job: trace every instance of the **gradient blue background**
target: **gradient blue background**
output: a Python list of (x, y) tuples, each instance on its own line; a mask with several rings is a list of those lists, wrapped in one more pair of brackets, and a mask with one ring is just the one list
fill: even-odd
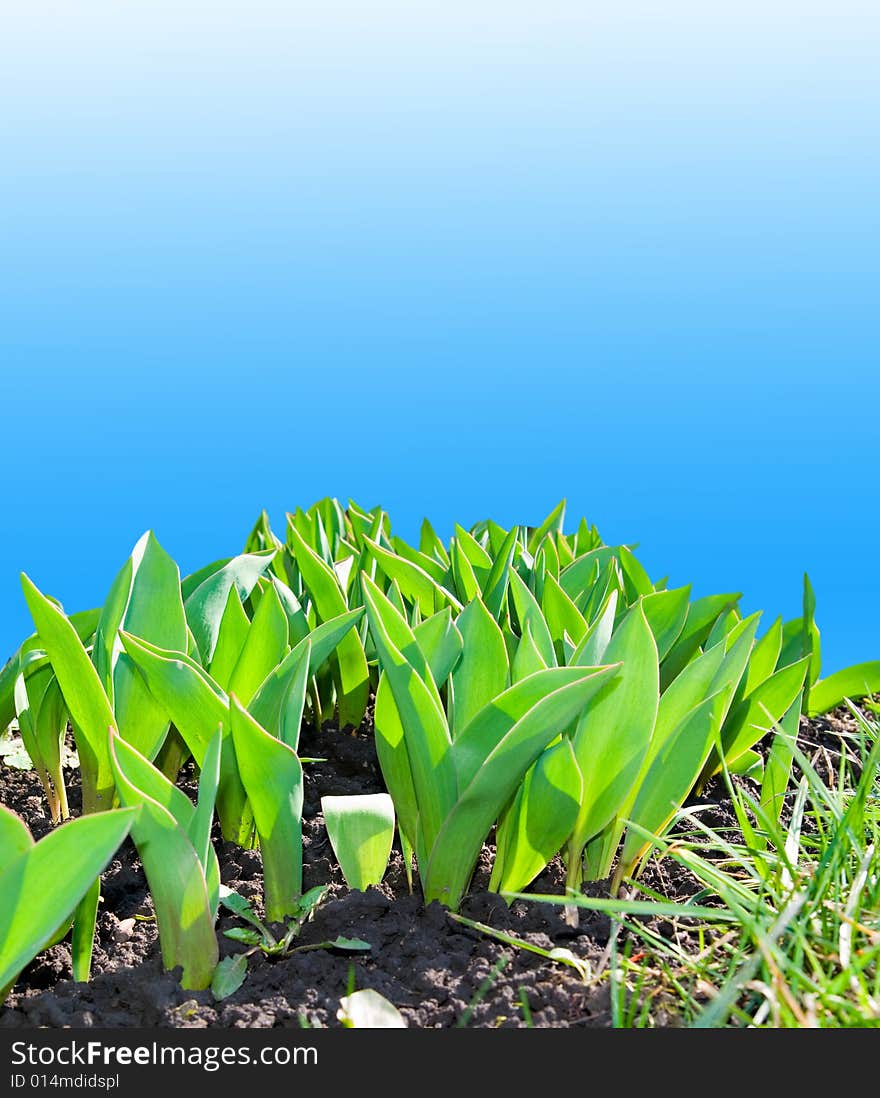
[(562, 495), (611, 541), (638, 541), (648, 570), (704, 592), (743, 590), (745, 607), (797, 615), (804, 568), (817, 589), (826, 671), (880, 655), (877, 374), (880, 333), (880, 76), (877, 5), (867, 2), (591, 3), (560, 0), (448, 3), (30, 2), (5, 15), (0, 55), (0, 345), (4, 429), (0, 571), (0, 660), (30, 628), (17, 577), (22, 568), (71, 610), (97, 604), (140, 532), (151, 526), (185, 571), (238, 549), (262, 506), (282, 529), (284, 511), (328, 493), (386, 506), (402, 534), (413, 536), (424, 513), (446, 534), (454, 521), (537, 522)]

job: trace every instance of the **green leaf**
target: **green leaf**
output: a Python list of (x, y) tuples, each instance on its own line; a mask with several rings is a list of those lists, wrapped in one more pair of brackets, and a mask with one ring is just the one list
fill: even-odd
[(493, 563), (484, 586), (484, 601), (487, 608), (495, 620), (499, 620), (503, 609), (508, 588), (510, 571), (515, 553), (519, 531), (516, 526), (507, 533), (498, 549)]
[(498, 625), (478, 596), (458, 617), (456, 624), (463, 641), (462, 655), (452, 675), (452, 691), (454, 702), (452, 713), (452, 733), (454, 738), (484, 706), (507, 688), (509, 676), (508, 658), (503, 636)]
[[(338, 642), (334, 659), (335, 677), (337, 682), (339, 719), (340, 727), (360, 725), (365, 714), (369, 688), (369, 674), (362, 644), (357, 632), (349, 632)], [(325, 623), (345, 613), (348, 609), (344, 596), (334, 573), (303, 540), (297, 530), (291, 526), (289, 532), (292, 550), (306, 586), (310, 594), (320, 621)]]
[(231, 727), (239, 773), (253, 811), (263, 862), (266, 917), (271, 922), (296, 913), (302, 890), (302, 830), (303, 776), (301, 764), (295, 752), (263, 729), (233, 695), (230, 699)]
[(397, 813), (399, 829), (411, 848), (423, 856), (423, 843), (419, 823), (419, 809), (406, 744), (405, 732), (388, 678), (383, 673), (376, 694), (374, 714), (375, 742), (378, 759), (384, 782), (392, 797)]
[(563, 638), (567, 635), (575, 645), (580, 644), (587, 632), (587, 623), (578, 609), (553, 576), (548, 573), (545, 580), (542, 598), (542, 609), (555, 649), (557, 658), (561, 663), (563, 656)]
[[(29, 672), (48, 665), (50, 661), (43, 651), (37, 634), (33, 634), (26, 640), (0, 670), (0, 737), (15, 716), (14, 691), (15, 678), (23, 667), (20, 661), (25, 660)], [(93, 636), (100, 612), (97, 608), (72, 614), (67, 618), (82, 642), (86, 645)]]
[(722, 730), (722, 745), (728, 765), (737, 759), (739, 755), (748, 750), (781, 718), (802, 689), (807, 671), (809, 656), (796, 663), (780, 669), (762, 683), (732, 710)]
[(83, 812), (88, 813), (110, 808), (113, 800), (113, 778), (107, 745), (108, 730), (114, 726), (114, 714), (99, 677), (75, 629), (63, 612), (37, 589), (25, 574), (21, 578), (25, 597), (42, 644), (50, 660), (75, 729), (83, 783)]
[(120, 629), (168, 650), (185, 650), (187, 643), (187, 623), (180, 588), (180, 574), (177, 566), (149, 530), (140, 538), (116, 580), (97, 624), (93, 660), (115, 714), (115, 726), (123, 738), (148, 758), (154, 758), (168, 731), (167, 714), (151, 695), (143, 679), (123, 650), (119, 637)]
[(0, 804), (0, 835), (14, 842), (17, 853), (10, 858), (8, 848), (3, 851), (0, 873), (0, 989), (11, 985), (23, 968), (51, 941), (62, 922), (67, 919), (111, 859), (132, 826), (134, 813), (124, 810), (96, 813), (65, 823), (35, 844), (25, 844), (20, 823), (10, 810)]
[[(436, 686), (408, 624), (371, 580), (364, 574), (363, 581), (367, 613), (381, 668), (388, 681), (404, 740), (419, 810), (420, 829), (429, 848), (457, 795), (456, 779), (450, 753), (451, 738)], [(408, 653), (422, 661), (422, 666), (414, 668), (391, 638), (393, 631), (397, 640), (402, 640)], [(377, 732), (384, 737), (385, 733), (376, 723)], [(396, 736), (396, 723), (390, 736)]]
[(529, 533), (527, 543), (528, 552), (534, 556), (546, 535), (552, 531), (562, 532), (563, 528), (566, 506), (566, 501), (564, 498), (548, 515), (541, 524)]
[[(436, 899), (455, 910), (460, 903), (485, 838), (530, 767), (544, 749), (581, 714), (593, 696), (619, 669), (612, 667), (594, 670), (559, 668), (537, 673), (495, 699), (465, 728), (452, 747), (462, 792), (445, 820), (431, 851), (423, 883), (426, 902)], [(533, 680), (544, 679), (539, 700), (521, 717), (510, 722)], [(565, 683), (548, 693), (547, 684), (551, 682)]]
[(538, 602), (515, 570), (510, 572), (510, 592), (522, 636), (526, 627), (530, 629), (534, 643), (548, 667), (556, 666), (557, 661), (552, 638)]
[(288, 650), (288, 622), (275, 588), (270, 584), (262, 594), (239, 657), (229, 683), (229, 692), (237, 695), (243, 704), (247, 705), (268, 674), (281, 662)]
[(406, 1028), (406, 1023), (399, 1011), (386, 999), (373, 989), (366, 988), (354, 992), (340, 999), (340, 1007), (337, 1013), (338, 1020), (347, 1028)]
[(606, 662), (623, 662), (620, 674), (603, 686), (579, 721), (573, 740), (577, 761), (584, 778), (584, 794), (572, 840), (572, 852), (575, 858), (585, 842), (611, 822), (624, 803), (638, 774), (652, 737), (659, 703), (659, 685), (657, 648), (641, 604), (637, 603), (615, 630), (604, 657)]
[(721, 594), (701, 598), (690, 604), (686, 621), (678, 639), (664, 660), (661, 672), (661, 689), (665, 690), (671, 681), (678, 675), (706, 641), (716, 620), (735, 606), (741, 596), (740, 594)]
[(837, 672), (824, 679), (820, 679), (811, 690), (808, 711), (811, 716), (824, 714), (842, 703), (846, 698), (857, 700), (880, 692), (880, 660), (854, 665)]
[(249, 633), (251, 623), (245, 611), (237, 589), (234, 585), (230, 588), (226, 607), (222, 616), (213, 657), (208, 667), (210, 676), (224, 691), (228, 691), (231, 678), (240, 657)]
[[(345, 613), (319, 626), (295, 646), (289, 654), (267, 676), (254, 695), (248, 707), (252, 715), (267, 731), (294, 747), (299, 728), (296, 719), (298, 700), (298, 683), (304, 674), (307, 680), (319, 671), (345, 636), (364, 615), (364, 608)], [(307, 662), (305, 671), (303, 662), (304, 656)]]
[[(642, 782), (629, 817), (634, 824), (661, 837), (676, 815), (699, 775), (717, 736), (730, 692), (729, 686), (702, 701), (688, 713), (670, 735), (666, 736)], [(649, 847), (641, 833), (628, 829), (620, 859), (619, 877), (628, 876)]]
[(187, 622), (195, 638), (203, 666), (209, 666), (213, 660), (222, 620), (226, 610), (230, 592), (234, 586), (242, 602), (249, 597), (258, 580), (269, 568), (275, 556), (274, 549), (264, 553), (248, 553), (210, 566), (198, 574), (199, 582), (194, 585), (185, 581), (182, 585)]
[(121, 637), (126, 653), (143, 677), (152, 695), (163, 708), (180, 733), (194, 757), (197, 764), (201, 766), (208, 744), (219, 726), (228, 723), (228, 697), (197, 662), (182, 652), (167, 651), (122, 631)]
[(745, 686), (745, 692), (750, 693), (762, 682), (769, 678), (776, 668), (782, 645), (782, 618), (778, 617), (761, 640), (756, 643), (751, 655), (749, 662)]
[(659, 659), (661, 663), (679, 638), (688, 615), (689, 606), (690, 586), (647, 594), (642, 603), (646, 618), (654, 636), (657, 645)]
[(246, 953), (224, 958), (216, 967), (211, 984), (211, 990), (215, 1000), (220, 1001), (234, 994), (242, 985), (247, 975), (248, 959)]
[(620, 546), (618, 553), (624, 584), (624, 590), (628, 604), (636, 602), (640, 597), (651, 595), (654, 591), (654, 587), (643, 567), (631, 551), (625, 546)]
[(384, 549), (375, 542), (365, 539), (367, 545), (379, 568), (389, 581), (396, 581), (404, 598), (418, 605), (424, 617), (430, 617), (449, 604), (459, 611), (462, 605), (451, 593), (443, 587), (424, 568), (410, 560)]
[(435, 683), (439, 688), (443, 686), (458, 661), (463, 649), (463, 639), (452, 618), (452, 608), (447, 608), (423, 621), (413, 629), (414, 636), (428, 666)]
[(393, 801), (387, 793), (378, 794), (322, 797), (321, 804), (328, 836), (349, 888), (362, 891), (373, 885), (378, 885), (384, 876), (390, 855), (395, 826), (395, 815)]
[(534, 642), (530, 628), (527, 624), (516, 648), (511, 667), (511, 681), (515, 684), (527, 678), (536, 672), (547, 669), (547, 665)]
[(479, 596), (481, 592), (481, 586), (473, 567), (467, 555), (462, 548), (458, 540), (453, 540), (451, 550), (452, 572), (456, 590), (460, 599), (465, 603), (469, 602)]
[(495, 891), (519, 891), (532, 882), (560, 849), (574, 828), (583, 791), (583, 782), (570, 739), (564, 738), (561, 742), (544, 750), (526, 774), (523, 783), (498, 827), (496, 843), (497, 851), (490, 888)]

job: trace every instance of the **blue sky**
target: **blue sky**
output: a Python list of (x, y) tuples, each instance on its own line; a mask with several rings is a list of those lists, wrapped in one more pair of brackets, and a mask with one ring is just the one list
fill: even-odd
[(139, 533), (151, 526), (186, 571), (238, 549), (261, 507), (282, 527), (284, 511), (328, 493), (386, 506), (403, 534), (414, 534), (424, 513), (442, 530), (490, 515), (503, 522), (536, 522), (563, 495), (611, 541), (637, 542), (648, 570), (701, 592), (743, 590), (747, 608), (796, 615), (805, 568), (816, 588), (827, 670), (880, 655), (877, 492), (880, 317), (880, 75), (874, 54), (879, 19), (872, 4), (848, 2), (716, 5), (540, 3), (250, 3), (36, 3), (8, 17), (0, 50), (0, 377), (7, 436), (0, 564), (0, 657), (10, 653), (30, 626), (17, 581), (21, 569), (72, 609), (98, 604)]

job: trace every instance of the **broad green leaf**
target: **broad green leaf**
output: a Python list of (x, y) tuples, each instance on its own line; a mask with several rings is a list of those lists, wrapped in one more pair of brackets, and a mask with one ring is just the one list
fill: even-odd
[(430, 669), (432, 677), (438, 688), (443, 686), (461, 656), (463, 645), (462, 637), (452, 618), (452, 611), (449, 607), (423, 621), (412, 630), (416, 640)]
[(409, 545), (402, 538), (394, 536), (392, 540), (392, 547), (395, 554), (405, 559), (418, 567), (428, 574), (438, 586), (443, 587), (447, 572), (447, 567), (434, 558)]
[(215, 1000), (220, 1001), (235, 993), (242, 985), (247, 975), (248, 959), (246, 952), (232, 956), (229, 956), (221, 960), (215, 969), (211, 984), (211, 990)]
[(263, 594), (258, 605), (238, 660), (229, 682), (229, 692), (236, 694), (243, 704), (247, 705), (268, 674), (281, 662), (288, 650), (288, 622), (275, 588), (269, 585)]
[(620, 673), (603, 686), (579, 721), (573, 740), (577, 761), (584, 778), (584, 794), (572, 842), (572, 851), (579, 851), (588, 839), (602, 830), (614, 817), (625, 801), (638, 774), (652, 737), (659, 703), (657, 646), (641, 605), (637, 603), (615, 630), (604, 656), (606, 663), (623, 663)]
[(396, 554), (389, 552), (367, 538), (366, 543), (378, 566), (389, 582), (396, 581), (404, 598), (418, 605), (423, 616), (429, 617), (449, 604), (459, 610), (462, 604), (419, 564)]
[[(27, 638), (0, 671), (0, 737), (15, 716), (14, 689), (15, 680), (20, 670), (26, 669), (20, 661), (24, 661), (29, 673), (49, 664), (48, 656), (43, 652), (37, 633)], [(67, 617), (81, 641), (85, 644), (93, 637), (100, 612), (99, 608), (71, 614)]]
[(121, 636), (126, 652), (143, 676), (152, 695), (162, 705), (199, 766), (203, 764), (206, 751), (218, 727), (222, 727), (224, 738), (221, 760), (220, 786), (217, 796), (217, 807), (224, 838), (249, 846), (252, 823), (247, 805), (247, 799), (237, 770), (235, 756), (229, 740), (229, 701), (227, 696), (196, 661), (181, 652), (169, 652), (148, 644), (123, 632)]
[(376, 693), (374, 715), (375, 743), (379, 764), (385, 784), (391, 795), (396, 809), (399, 829), (411, 848), (417, 853), (421, 862), (425, 855), (419, 824), (419, 808), (413, 781), (403, 725), (388, 678), (384, 674), (380, 679)]
[(317, 674), (342, 639), (364, 615), (364, 609), (360, 608), (341, 615), (319, 626), (304, 640), (299, 642), (277, 667), (271, 671), (254, 695), (249, 707), (250, 712), (258, 722), (272, 734), (282, 739), (282, 724), (292, 733), (294, 727), (293, 716), (296, 694), (291, 692), (293, 679), (302, 674), (302, 658), (308, 647), (308, 679)]
[(297, 912), (302, 889), (302, 830), (303, 776), (301, 763), (294, 751), (262, 728), (233, 695), (230, 699), (231, 727), (239, 773), (250, 803), (260, 841), (264, 878), (264, 901), (267, 920), (276, 922)]
[(661, 672), (661, 689), (665, 690), (671, 681), (678, 675), (706, 641), (716, 620), (720, 615), (725, 614), (737, 604), (741, 594), (721, 594), (701, 598), (690, 604), (686, 621), (678, 639), (664, 660)]
[(25, 844), (19, 827), (8, 819), (15, 815), (0, 804), (0, 835), (13, 844), (18, 855), (11, 857), (6, 849), (0, 872), (0, 989), (10, 986), (23, 968), (51, 941), (62, 922), (67, 919), (113, 856), (132, 826), (134, 812), (123, 810), (96, 813), (65, 823), (35, 844)]
[[(730, 689), (727, 688), (704, 700), (687, 714), (676, 729), (666, 739), (643, 780), (633, 806), (628, 816), (634, 824), (661, 837), (680, 808), (697, 779), (717, 736)], [(648, 846), (642, 835), (629, 828), (621, 854), (619, 876), (629, 876)]]
[(661, 591), (649, 594), (643, 600), (643, 609), (657, 645), (659, 659), (661, 663), (679, 638), (688, 615), (690, 586)]
[(378, 885), (384, 876), (390, 855), (395, 827), (395, 816), (392, 798), (386, 793), (376, 794), (322, 797), (321, 804), (328, 836), (349, 888), (362, 891), (373, 885)]
[(598, 613), (569, 660), (570, 665), (585, 666), (597, 666), (603, 663), (605, 655), (612, 636), (616, 617), (618, 598), (618, 590), (611, 590), (607, 596)]
[(563, 638), (567, 634), (576, 646), (581, 643), (587, 631), (587, 623), (576, 606), (562, 588), (552, 574), (547, 574), (542, 595), (542, 609), (555, 649), (557, 659), (562, 663), (563, 653)]
[[(137, 810), (131, 830), (150, 888), (157, 920), (163, 963), (167, 970), (182, 965), (181, 987), (200, 990), (209, 986), (219, 956), (214, 927), (214, 916), (205, 875), (197, 853), (185, 830), (170, 809), (150, 794), (161, 789), (166, 794), (170, 783), (158, 788), (154, 778), (150, 783), (150, 792), (140, 789), (132, 772), (139, 754), (117, 736), (110, 736), (110, 752), (120, 800), (123, 805)], [(138, 781), (145, 777), (151, 764), (141, 756), (137, 772)]]
[(76, 631), (62, 611), (36, 588), (26, 575), (22, 574), (21, 580), (26, 600), (43, 646), (50, 660), (75, 729), (83, 783), (83, 812), (87, 813), (109, 809), (113, 802), (114, 786), (107, 744), (108, 730), (114, 726), (114, 714), (99, 677)]
[(552, 531), (562, 532), (564, 522), (566, 506), (566, 502), (564, 498), (547, 516), (539, 526), (531, 530), (528, 536), (527, 545), (528, 551), (534, 556), (546, 535)]
[(221, 624), (227, 605), (230, 590), (235, 587), (242, 602), (249, 597), (258, 580), (269, 568), (275, 556), (274, 550), (269, 552), (243, 554), (224, 562), (206, 574), (192, 590), (185, 582), (182, 586), (187, 621), (196, 640), (202, 664), (209, 667), (213, 659)]
[[(555, 669), (533, 675), (533, 680), (553, 675), (560, 681), (570, 681), (549, 693), (544, 693), (536, 704), (510, 726), (511, 699), (520, 695), (528, 680), (513, 687), (474, 718), (455, 743), (454, 750), (461, 793), (445, 820), (432, 848), (423, 884), (426, 902), (435, 899), (456, 910), (471, 876), (483, 842), (528, 769), (546, 747), (569, 725), (578, 718), (593, 696), (618, 669), (610, 667), (599, 669)], [(499, 726), (509, 728), (501, 738), (496, 737)], [(480, 757), (483, 761), (475, 767), (473, 762)]]
[(180, 575), (177, 565), (161, 546), (152, 532), (148, 530), (136, 544), (129, 559), (119, 574), (97, 625), (93, 658), (116, 717), (115, 726), (122, 737), (149, 758), (154, 758), (168, 730), (167, 714), (151, 695), (142, 678), (124, 652), (119, 637), (120, 629), (168, 650), (184, 650), (187, 643), (187, 623), (180, 588)]
[(247, 639), (251, 624), (235, 586), (231, 586), (229, 593), (226, 608), (222, 616), (213, 658), (208, 666), (209, 675), (224, 691), (228, 691), (231, 678)]
[(28, 676), (20, 673), (16, 679), (14, 690), (15, 709), (22, 741), (44, 787), (54, 824), (68, 815), (67, 799), (61, 760), (61, 747), (67, 728), (68, 714), (60, 687), (50, 665), (46, 665)]
[(561, 742), (544, 750), (526, 774), (523, 782), (497, 829), (497, 851), (490, 888), (496, 891), (520, 891), (532, 882), (560, 849), (574, 828), (583, 791), (583, 780), (575, 758), (571, 741), (565, 737)]
[[(133, 747), (114, 734), (113, 745), (116, 760), (126, 780), (143, 796), (157, 803), (169, 813), (193, 846), (206, 881), (209, 909), (212, 915), (216, 914), (219, 898), (220, 875), (218, 861), (210, 841), (210, 830), (219, 775), (219, 763), (221, 736), (219, 729), (209, 745), (199, 783), (199, 810), (194, 806), (186, 795), (163, 775), (156, 767)], [(129, 798), (122, 802), (134, 806), (139, 803), (129, 789)]]
[(452, 733), (454, 739), (482, 708), (508, 687), (509, 669), (506, 647), (500, 628), (478, 596), (457, 618), (456, 626), (463, 640), (462, 655), (452, 675), (452, 693), (454, 700), (452, 715)]
[(722, 730), (722, 744), (728, 764), (736, 760), (738, 756), (752, 747), (783, 715), (800, 692), (804, 684), (809, 658), (805, 657), (796, 663), (780, 669), (762, 683), (732, 710)]
[(341, 998), (337, 1018), (345, 1028), (379, 1029), (384, 1028), (407, 1028), (407, 1023), (394, 1005), (374, 989), (364, 988)]
[(782, 618), (779, 616), (763, 637), (756, 643), (751, 655), (749, 662), (745, 686), (745, 692), (750, 693), (762, 682), (769, 678), (776, 668), (782, 645)]
[(419, 810), (420, 830), (429, 849), (441, 825), (457, 796), (457, 783), (450, 753), (451, 738), (436, 686), (425, 664), (423, 672), (413, 668), (393, 642), (386, 621), (395, 621), (398, 634), (413, 638), (406, 647), (420, 656), (417, 644), (407, 624), (372, 581), (363, 576), (367, 614), (383, 674), (387, 677), (402, 727)]
[[(365, 714), (369, 688), (369, 674), (362, 644), (357, 632), (349, 632), (338, 643), (333, 660), (337, 684), (340, 727), (350, 726), (359, 727)], [(289, 532), (293, 553), (320, 620), (323, 624), (345, 613), (349, 609), (334, 573), (303, 540), (297, 530), (291, 526)]]
[(625, 546), (620, 546), (618, 553), (624, 582), (624, 587), (627, 601), (630, 605), (643, 596), (650, 596), (654, 591), (654, 587), (643, 567), (631, 551)]
[(481, 592), (481, 586), (470, 561), (458, 541), (454, 539), (451, 549), (452, 573), (457, 593), (462, 602), (467, 603), (476, 598)]
[(602, 546), (587, 552), (575, 559), (573, 563), (563, 570), (560, 576), (560, 584), (572, 600), (579, 606), (581, 597), (592, 587), (595, 577), (613, 561), (617, 560), (618, 548)]
[(121, 636), (125, 651), (137, 668), (154, 698), (162, 706), (190, 749), (198, 766), (202, 763), (208, 744), (219, 726), (228, 722), (228, 697), (196, 661), (181, 652), (168, 651), (123, 632)]
[(534, 642), (544, 661), (549, 667), (556, 666), (557, 662), (552, 638), (538, 602), (516, 571), (511, 571), (509, 589), (520, 630), (521, 636), (528, 624)]
[(495, 558), (485, 584), (484, 593), (484, 601), (488, 610), (497, 621), (500, 617), (504, 606), (508, 587), (509, 577), (518, 538), (518, 528), (514, 527), (507, 534), (497, 550)]
[(420, 531), (420, 552), (433, 557), (449, 569), (451, 562), (443, 542), (436, 533), (426, 517), (422, 523)]
[(810, 695), (808, 713), (812, 716), (824, 714), (842, 703), (846, 698), (857, 700), (880, 692), (880, 661), (872, 661), (851, 666), (818, 681), (812, 689)]
[(511, 682), (515, 684), (527, 678), (536, 672), (547, 669), (547, 665), (534, 642), (530, 628), (527, 623), (523, 634), (518, 643), (511, 665)]

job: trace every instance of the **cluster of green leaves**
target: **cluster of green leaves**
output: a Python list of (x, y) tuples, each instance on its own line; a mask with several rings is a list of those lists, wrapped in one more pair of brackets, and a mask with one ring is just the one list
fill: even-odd
[[(84, 814), (104, 814), (125, 805), (154, 898), (165, 964), (182, 966), (185, 986), (208, 987), (219, 956), (214, 931), (220, 885), (209, 833), (216, 813), (223, 837), (262, 852), (266, 921), (285, 921), (301, 912), (303, 767), (297, 751), (303, 719), (360, 728), (373, 694), (376, 749), (390, 798), (327, 799), (326, 823), (346, 877), (354, 888), (376, 883), (383, 873), (394, 826), (426, 897), (458, 908), (485, 840), (495, 828), (496, 854), (490, 887), (512, 893), (528, 885), (559, 850), (564, 849), (572, 893), (585, 876), (605, 878), (618, 854), (618, 879), (632, 874), (671, 824), (688, 795), (721, 770), (756, 773), (764, 764), (752, 748), (768, 730), (880, 688), (880, 664), (863, 664), (822, 680), (813, 591), (805, 578), (802, 617), (759, 632), (759, 613), (743, 617), (736, 593), (691, 598), (691, 589), (651, 580), (630, 546), (608, 546), (585, 521), (566, 535), (562, 503), (538, 526), (506, 529), (491, 521), (456, 530), (446, 543), (425, 520), (416, 546), (393, 534), (385, 512), (327, 499), (289, 515), (283, 541), (262, 513), (238, 556), (213, 562), (185, 579), (150, 532), (140, 539), (99, 609), (69, 616), (24, 576), (23, 589), (36, 629), (0, 674), (0, 728), (17, 721), (57, 820), (67, 815), (60, 749), (69, 721), (80, 760)], [(79, 936), (89, 941), (98, 899), (97, 881), (78, 902)], [(790, 760), (781, 747), (767, 764), (767, 785), (784, 792)], [(200, 774), (197, 805), (175, 785), (181, 766), (191, 757)]]

